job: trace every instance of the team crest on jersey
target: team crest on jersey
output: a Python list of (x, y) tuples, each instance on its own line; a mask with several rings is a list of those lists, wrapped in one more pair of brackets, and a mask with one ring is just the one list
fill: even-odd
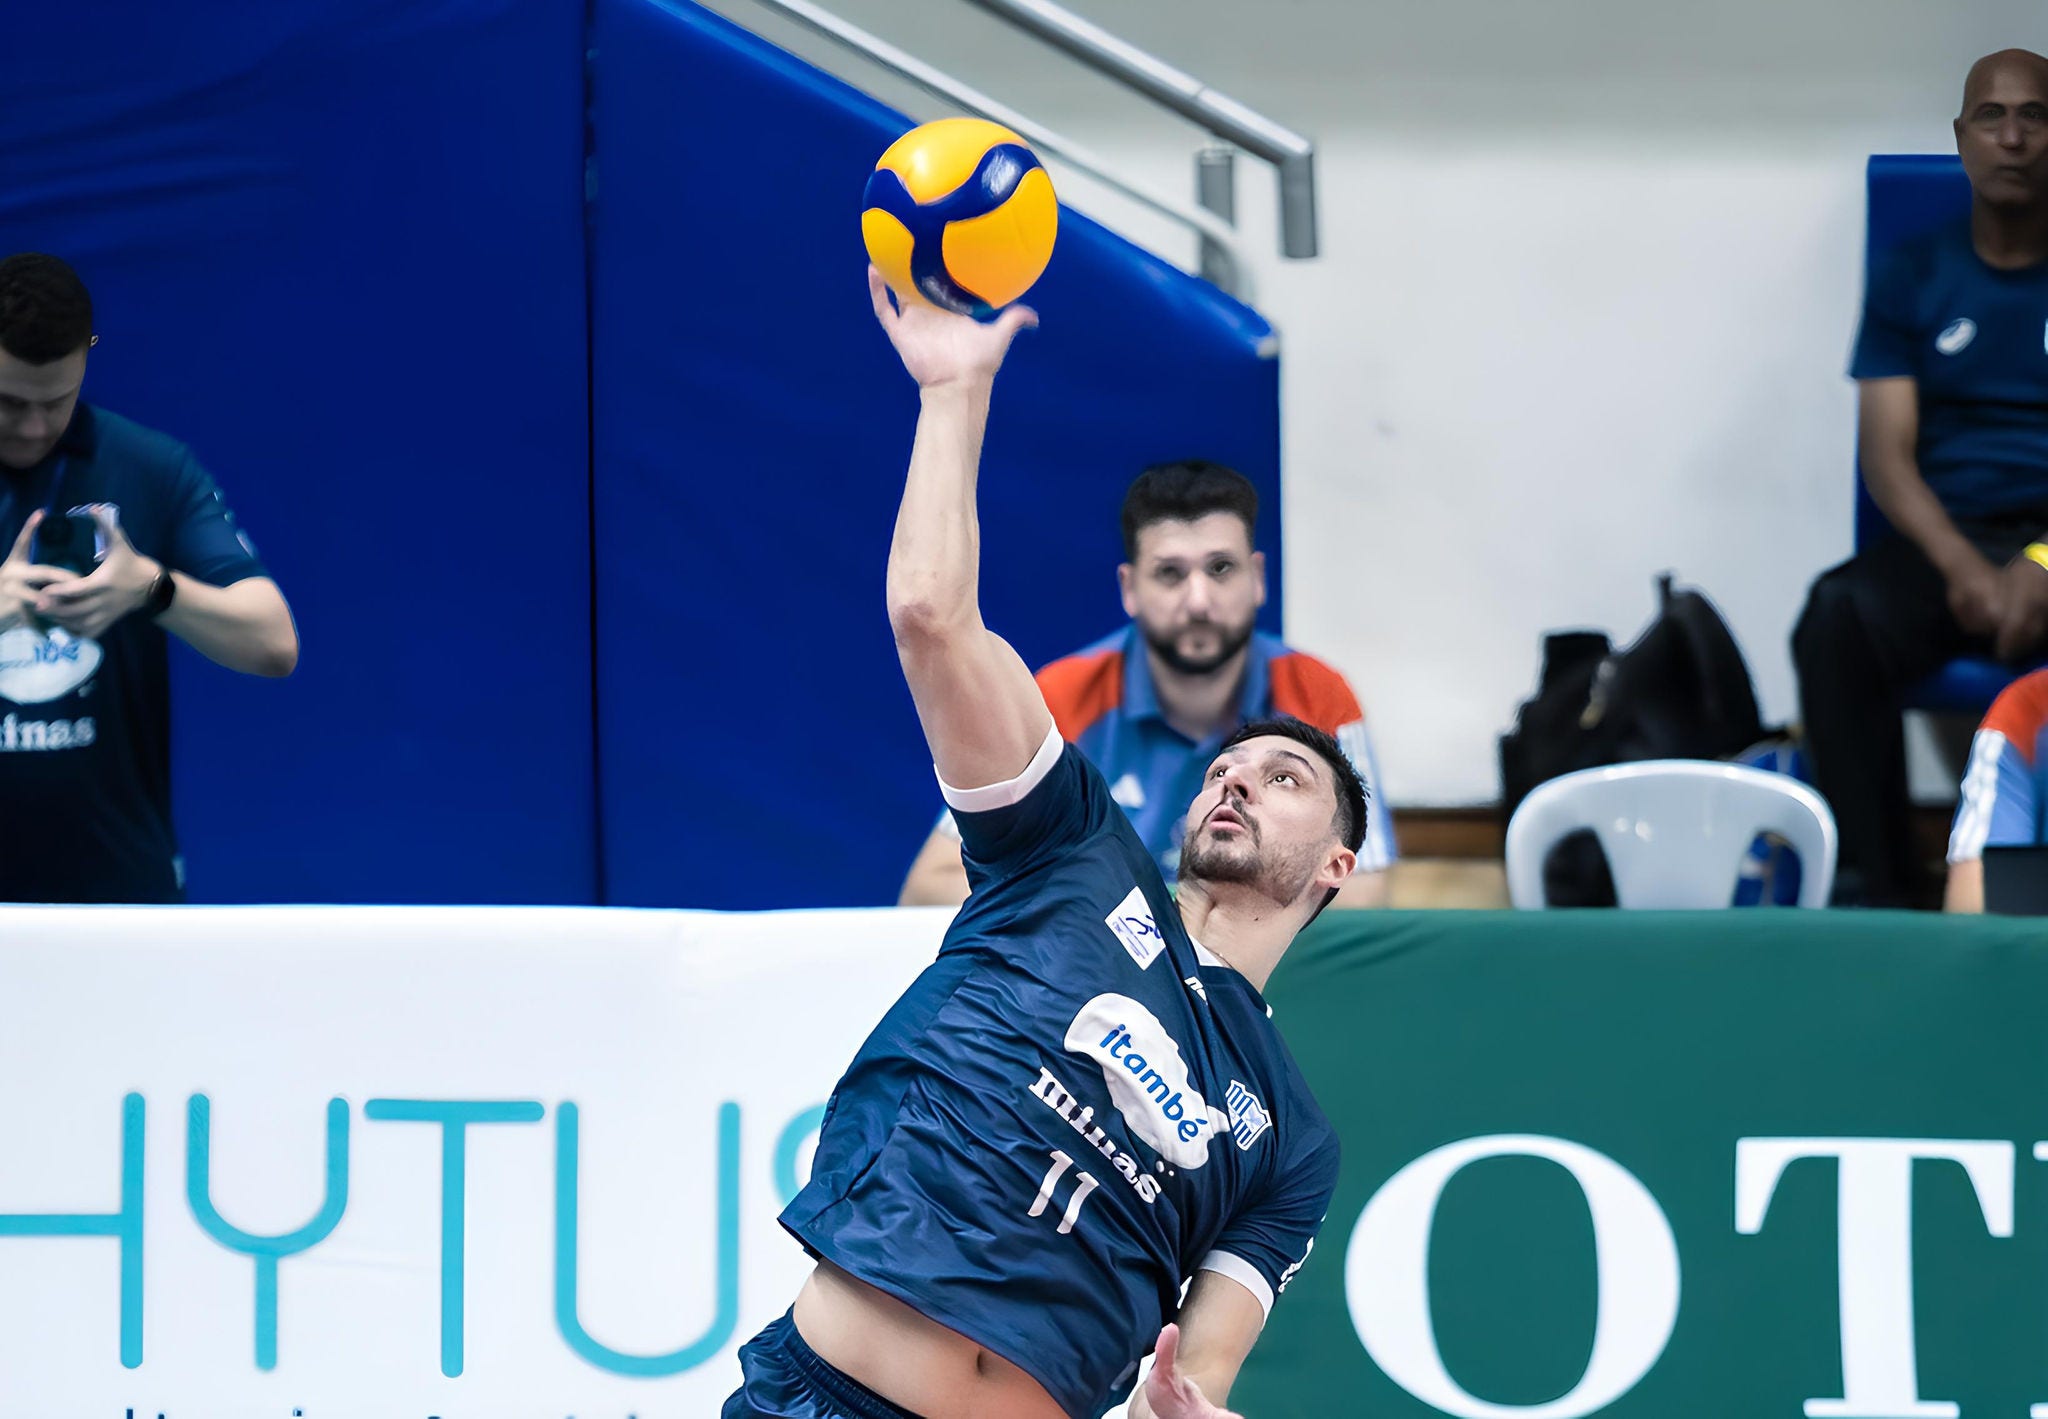
[(1253, 1092), (1240, 1081), (1233, 1079), (1227, 1084), (1226, 1103), (1231, 1123), (1231, 1134), (1240, 1150), (1249, 1150), (1261, 1135), (1271, 1128), (1271, 1118), (1263, 1104)]
[(1141, 887), (1135, 887), (1105, 918), (1105, 923), (1141, 969), (1148, 969), (1164, 948), (1164, 941)]

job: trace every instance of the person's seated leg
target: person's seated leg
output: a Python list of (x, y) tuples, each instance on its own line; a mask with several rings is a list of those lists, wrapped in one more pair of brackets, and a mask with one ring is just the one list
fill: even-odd
[(1900, 700), (1905, 689), (1966, 648), (1967, 639), (1948, 608), (1944, 579), (1917, 548), (1900, 537), (1877, 544), (1822, 575), (1813, 585), (1793, 638), (1806, 743), (1817, 786), (1836, 814), (1840, 848), (1836, 900), (1845, 904), (1893, 906), (1911, 905), (1921, 884), (1913, 853)]

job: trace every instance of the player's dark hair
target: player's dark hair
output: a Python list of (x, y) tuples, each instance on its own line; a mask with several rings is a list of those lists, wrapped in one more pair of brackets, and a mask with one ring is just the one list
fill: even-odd
[[(1354, 854), (1360, 850), (1366, 834), (1369, 806), (1366, 785), (1333, 736), (1292, 715), (1280, 715), (1249, 721), (1226, 738), (1218, 753), (1225, 752), (1242, 742), (1256, 737), (1275, 736), (1291, 739), (1314, 751), (1331, 770), (1337, 807), (1334, 824), (1339, 837)], [(1338, 893), (1333, 887), (1308, 920), (1312, 922)]]
[(69, 265), (57, 257), (38, 253), (22, 253), (0, 259), (0, 349), (17, 359), (36, 366), (57, 361), (90, 344), (94, 331), (91, 299), (83, 282)]
[(1160, 521), (1192, 521), (1220, 511), (1238, 516), (1245, 524), (1248, 541), (1254, 536), (1259, 502), (1257, 491), (1248, 478), (1226, 466), (1204, 460), (1186, 460), (1155, 465), (1143, 471), (1128, 489), (1121, 509), (1121, 529), (1127, 561), (1136, 561), (1138, 534), (1142, 529)]

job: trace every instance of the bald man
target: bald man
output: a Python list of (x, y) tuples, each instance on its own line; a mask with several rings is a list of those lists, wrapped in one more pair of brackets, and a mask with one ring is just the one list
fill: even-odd
[(1970, 71), (1953, 135), (1974, 195), (1969, 218), (1904, 244), (1872, 267), (1851, 373), (1859, 384), (1861, 457), (1868, 490), (1899, 535), (1884, 539), (1816, 580), (1792, 641), (1816, 783), (1838, 815), (1841, 852), (1837, 901), (1870, 906), (1913, 905), (1925, 885), (1911, 853), (1900, 701), (1904, 688), (1961, 653), (2016, 660), (2040, 651), (2048, 634), (2048, 438), (2048, 59), (2012, 49), (1981, 59)]

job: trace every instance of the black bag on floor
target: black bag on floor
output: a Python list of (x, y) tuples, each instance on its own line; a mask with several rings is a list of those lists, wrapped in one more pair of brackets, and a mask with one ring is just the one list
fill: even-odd
[[(1716, 759), (1736, 754), (1765, 736), (1746, 663), (1728, 626), (1707, 597), (1696, 590), (1674, 590), (1669, 573), (1658, 578), (1659, 612), (1632, 644), (1617, 653), (1603, 633), (1582, 631), (1547, 634), (1537, 692), (1518, 709), (1514, 729), (1499, 740), (1504, 822), (1535, 787), (1554, 777), (1584, 768), (1658, 758)], [(1567, 835), (1545, 861), (1546, 893), (1554, 906), (1613, 906), (1616, 898), (1604, 855), (1590, 830)]]

